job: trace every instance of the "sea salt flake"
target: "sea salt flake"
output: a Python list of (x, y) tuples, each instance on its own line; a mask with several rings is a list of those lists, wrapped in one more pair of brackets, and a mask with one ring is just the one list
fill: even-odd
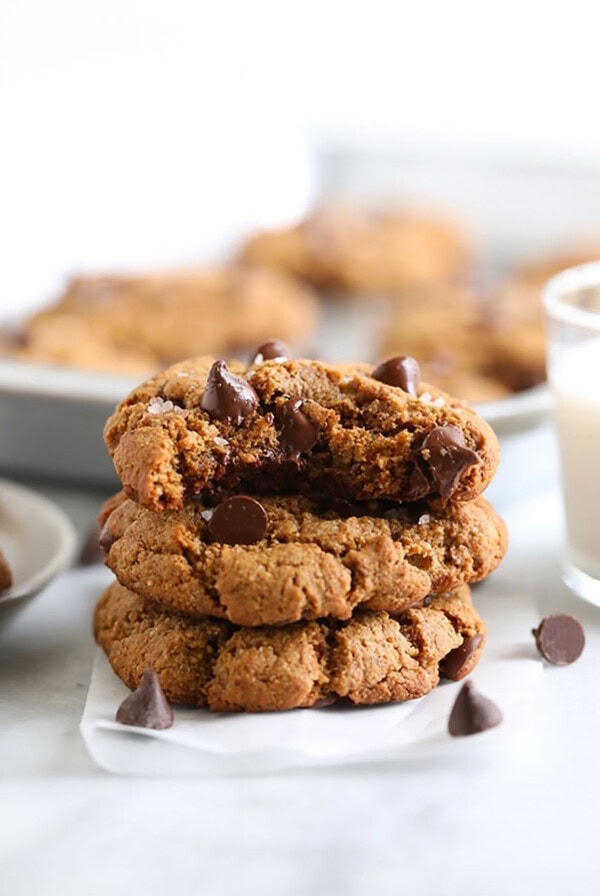
[(159, 396), (155, 396), (150, 401), (147, 407), (148, 413), (155, 415), (159, 415), (174, 410), (175, 406), (171, 400), (165, 400)]
[(425, 403), (431, 403), (432, 401), (432, 396), (429, 392), (425, 392), (419, 396), (420, 400)]
[(216, 445), (221, 446), (225, 446), (229, 445), (229, 443), (227, 439), (220, 437), (216, 436), (213, 441)]
[(444, 406), (445, 404), (445, 399), (441, 396), (434, 401), (433, 400), (433, 405), (439, 407)]
[(430, 514), (423, 514), (419, 517), (418, 521), (418, 525), (424, 525), (428, 524), (431, 520), (431, 518)]
[(206, 522), (210, 521), (214, 513), (214, 509), (207, 509), (202, 511), (201, 511), (200, 515)]

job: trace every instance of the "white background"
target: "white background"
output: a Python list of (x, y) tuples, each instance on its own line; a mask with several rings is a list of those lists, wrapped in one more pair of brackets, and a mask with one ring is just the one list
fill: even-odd
[(600, 122), (597, 112), (597, 13), (592, 3), (478, 2), (326, 2), (280, 2), (87, 0), (2, 0), (0, 10), (0, 310), (23, 308), (51, 293), (61, 275), (76, 268), (160, 264), (211, 255), (228, 247), (248, 226), (295, 217), (311, 199), (315, 185), (310, 149), (323, 140), (372, 142), (517, 152), (538, 159), (595, 160), (600, 150)]

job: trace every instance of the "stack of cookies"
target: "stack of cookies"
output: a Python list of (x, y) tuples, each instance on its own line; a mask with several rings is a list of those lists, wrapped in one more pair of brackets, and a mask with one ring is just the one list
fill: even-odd
[(481, 495), (497, 468), (498, 444), (492, 429), (467, 405), (423, 383), (414, 358), (394, 358), (374, 368), (364, 365), (333, 366), (310, 360), (290, 360), (285, 345), (273, 341), (260, 347), (250, 366), (203, 357), (179, 363), (135, 389), (108, 420), (104, 437), (124, 489), (103, 508), (101, 543), (116, 580), (98, 602), (94, 631), (116, 674), (132, 689), (139, 686), (146, 670), (154, 670), (169, 701), (224, 711), (260, 711), (322, 706), (344, 698), (358, 705), (419, 698), (437, 685), (441, 677), (459, 680), (476, 666), (485, 642), (485, 627), (472, 605), (468, 586), (491, 573), (505, 554), (506, 526)]

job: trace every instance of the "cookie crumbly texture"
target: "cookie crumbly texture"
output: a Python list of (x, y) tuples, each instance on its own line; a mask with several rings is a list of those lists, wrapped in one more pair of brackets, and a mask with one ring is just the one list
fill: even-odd
[(0, 594), (12, 587), (13, 581), (13, 576), (9, 565), (2, 551), (0, 549)]
[(396, 619), (383, 611), (359, 611), (346, 623), (303, 622), (282, 628), (237, 628), (224, 621), (204, 617), (195, 619), (176, 612), (164, 611), (115, 583), (105, 593), (96, 607), (94, 625), (96, 639), (106, 653), (113, 670), (131, 690), (139, 686), (145, 670), (155, 669), (167, 698), (173, 703), (207, 707), (214, 711), (268, 711), (317, 706), (345, 698), (355, 704), (379, 704), (422, 697), (439, 683), (441, 663), (449, 654), (474, 637), (478, 643), (454, 678), (465, 677), (477, 664), (485, 639), (485, 626), (471, 604), (468, 588), (434, 598), (428, 607), (412, 608)]
[(275, 334), (293, 344), (301, 344), (314, 330), (318, 317), (317, 301), (311, 291), (292, 280), (269, 270), (216, 268), (137, 276), (91, 276), (73, 278), (64, 294), (53, 306), (34, 315), (26, 322), (19, 341), (5, 350), (25, 360), (54, 363), (139, 376), (148, 375), (175, 361), (203, 352), (230, 353), (242, 348), (247, 352)]
[[(202, 397), (213, 358), (202, 357), (177, 364), (135, 389), (119, 406), (108, 421), (103, 435), (126, 493), (140, 504), (156, 510), (181, 508), (186, 497), (223, 490), (236, 491), (250, 487), (292, 492), (308, 489), (355, 500), (386, 499), (401, 501), (437, 496), (436, 484), (423, 482), (420, 494), (411, 493), (411, 478), (425, 452), (421, 452), (422, 441), (436, 428), (450, 425), (460, 431), (466, 446), (477, 455), (443, 497), (464, 501), (477, 497), (491, 481), (498, 463), (498, 443), (492, 428), (471, 408), (423, 382), (418, 386), (418, 397), (374, 379), (369, 365), (328, 365), (314, 360), (268, 361), (249, 368), (237, 363), (231, 364), (231, 372), (246, 378), (258, 395), (258, 406), (238, 423), (216, 419), (200, 408)], [(318, 432), (316, 444), (293, 461), (281, 446), (281, 420), (290, 399), (302, 401), (301, 410)]]
[(335, 295), (389, 293), (455, 282), (464, 278), (471, 264), (471, 250), (462, 228), (442, 215), (417, 213), (399, 210), (363, 211), (338, 207), (316, 209), (304, 220), (293, 227), (258, 233), (247, 242), (241, 253), (241, 261), (262, 265), (296, 277), (320, 289)]
[(356, 607), (398, 613), (429, 595), (482, 579), (495, 570), (507, 548), (507, 531), (503, 522), (484, 498), (436, 510), (423, 504), (386, 511), (385, 506), (364, 508), (365, 516), (342, 516), (334, 510), (323, 510), (307, 498), (294, 496), (258, 497), (270, 520), (266, 537), (251, 545), (217, 544), (211, 537), (207, 520), (212, 512), (194, 501), (180, 510), (156, 514), (124, 498), (115, 509), (116, 499), (111, 499), (113, 510), (104, 519), (104, 540), (108, 547), (106, 562), (122, 585), (143, 597), (192, 615), (207, 615), (224, 618), (243, 626), (280, 625), (301, 620), (328, 617), (348, 619)]

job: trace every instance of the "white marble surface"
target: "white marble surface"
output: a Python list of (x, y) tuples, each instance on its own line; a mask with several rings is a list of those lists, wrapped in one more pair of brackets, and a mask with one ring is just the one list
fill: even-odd
[[(213, 779), (141, 779), (112, 777), (98, 770), (87, 756), (78, 731), (94, 651), (89, 620), (98, 585), (87, 573), (78, 573), (81, 589), (66, 588), (60, 580), (17, 612), (0, 617), (0, 891), (7, 896), (105, 894), (163, 894), (166, 888), (193, 894), (284, 896), (395, 893), (461, 895), (472, 892), (493, 896), (529, 894), (596, 893), (600, 859), (596, 845), (596, 800), (600, 798), (600, 691), (600, 612), (570, 596), (559, 581), (558, 564), (560, 532), (552, 438), (543, 429), (508, 440), (494, 495), (511, 528), (512, 551), (496, 577), (507, 590), (525, 584), (535, 590), (540, 615), (560, 609), (576, 613), (586, 626), (587, 648), (581, 660), (570, 668), (547, 668), (530, 718), (458, 744), (443, 759), (388, 762), (370, 767), (304, 771)], [(99, 497), (66, 490), (44, 489), (73, 514), (82, 532), (93, 515)]]

